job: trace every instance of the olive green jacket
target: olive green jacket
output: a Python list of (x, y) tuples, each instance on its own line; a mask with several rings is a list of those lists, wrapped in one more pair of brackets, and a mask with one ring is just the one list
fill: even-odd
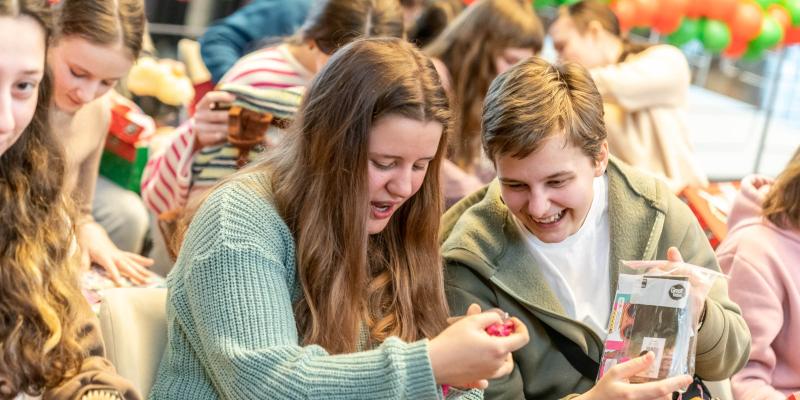
[[(471, 303), (479, 303), (483, 309), (497, 307), (522, 320), (529, 329), (530, 343), (514, 353), (515, 369), (508, 377), (493, 381), (485, 394), (486, 399), (554, 399), (588, 391), (594, 382), (578, 373), (553, 345), (541, 324), (546, 323), (576, 343), (594, 360), (600, 360), (603, 344), (600, 338), (585, 325), (566, 316), (561, 304), (549, 286), (500, 196), (500, 186), (496, 179), (490, 185), (459, 202), (444, 215), (442, 227), (442, 249), (446, 267), (446, 291), (452, 314), (462, 315)], [(669, 191), (666, 185), (612, 158), (608, 167), (608, 197), (611, 241), (610, 258), (610, 284), (612, 296), (616, 289), (619, 261), (665, 259), (669, 246), (677, 246), (686, 262), (719, 271), (719, 266), (709, 243), (688, 207)], [(750, 336), (738, 306), (728, 298), (726, 281), (718, 279), (708, 296), (705, 322), (698, 336), (696, 372), (702, 379), (717, 380), (728, 378), (743, 366), (749, 354)]]

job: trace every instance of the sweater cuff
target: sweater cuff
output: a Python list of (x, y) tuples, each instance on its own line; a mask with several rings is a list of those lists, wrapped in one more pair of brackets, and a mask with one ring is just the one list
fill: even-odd
[(425, 339), (408, 344), (406, 348), (398, 356), (404, 358), (403, 362), (406, 367), (408, 384), (405, 392), (406, 398), (414, 399), (431, 398), (438, 398), (440, 395), (440, 390), (435, 381), (428, 349), (429, 340)]

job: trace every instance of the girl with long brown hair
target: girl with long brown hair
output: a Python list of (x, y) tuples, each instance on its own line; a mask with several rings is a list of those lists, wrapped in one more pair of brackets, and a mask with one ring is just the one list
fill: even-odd
[(445, 165), (445, 193), (449, 204), (480, 187), (494, 176), (492, 168), (481, 162), (480, 127), (483, 100), (492, 80), (520, 60), (531, 57), (541, 49), (544, 36), (542, 25), (529, 3), (518, 0), (480, 0), (472, 4), (425, 49), (425, 53), (434, 59), (454, 102), (453, 107), (455, 111), (454, 127), (449, 160)]
[(527, 342), (527, 328), (516, 323), (516, 333), (504, 338), (490, 337), (483, 329), (502, 320), (493, 312), (467, 316), (449, 326), (437, 237), (442, 203), (438, 180), (449, 123), (447, 99), (430, 62), (410, 44), (400, 39), (360, 39), (339, 50), (313, 81), (286, 142), (267, 159), (221, 182), (208, 196), (190, 221), (176, 266), (168, 278), (168, 344), (151, 398), (328, 398), (436, 398), (442, 395), (438, 385), (485, 386), (485, 379), (509, 374), (510, 352)]
[(0, 36), (0, 163), (0, 260), (0, 398), (8, 399), (42, 395), (52, 399), (80, 399), (89, 392), (101, 392), (109, 398), (139, 398), (130, 385), (113, 374), (113, 367), (102, 357), (103, 349), (96, 323), (78, 285), (76, 251), (72, 226), (69, 222), (70, 213), (61, 191), (64, 169), (62, 150), (50, 135), (48, 117), (50, 83), (45, 68), (46, 47), (51, 30), (51, 13), (44, 0), (0, 0), (0, 30), (9, 34)]
[(78, 208), (77, 235), (82, 251), (82, 263), (87, 269), (90, 262), (101, 265), (118, 284), (123, 276), (135, 283), (142, 283), (152, 276), (148, 268), (154, 262), (139, 255), (149, 225), (147, 211), (138, 195), (98, 175), (99, 165), (110, 124), (114, 93), (110, 90), (120, 79), (126, 76), (141, 51), (145, 21), (143, 0), (61, 0), (57, 7), (57, 28), (48, 52), (48, 66), (53, 78), (53, 96), (50, 109), (50, 120), (57, 138), (66, 150), (65, 190), (72, 196)]
[(664, 44), (650, 46), (631, 42), (623, 35), (616, 17), (607, 4), (596, 0), (583, 0), (562, 8), (558, 18), (551, 26), (549, 32), (562, 60), (580, 63), (590, 71), (604, 102), (609, 148), (612, 154), (624, 161), (666, 181), (672, 192), (679, 193), (685, 186), (705, 186), (709, 182), (694, 156), (685, 115), (690, 82), (689, 66), (683, 53), (673, 46)]

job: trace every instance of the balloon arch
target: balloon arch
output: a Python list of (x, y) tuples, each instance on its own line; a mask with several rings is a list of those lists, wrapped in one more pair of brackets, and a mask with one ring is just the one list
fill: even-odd
[[(765, 51), (782, 45), (786, 46), (800, 43), (800, 0), (613, 0), (608, 2), (618, 18), (623, 31), (638, 27), (651, 28), (665, 36), (667, 41), (675, 45), (680, 46), (695, 39), (700, 41), (706, 51), (734, 58), (743, 58), (747, 60), (757, 60), (763, 57)], [(536, 8), (569, 4), (578, 0), (533, 0)]]

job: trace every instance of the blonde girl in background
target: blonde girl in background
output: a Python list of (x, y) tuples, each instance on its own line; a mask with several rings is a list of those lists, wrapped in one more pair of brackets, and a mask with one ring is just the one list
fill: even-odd
[(126, 76), (141, 51), (145, 21), (143, 0), (63, 0), (57, 6), (59, 11), (57, 30), (49, 50), (48, 65), (53, 77), (53, 96), (50, 111), (50, 120), (56, 137), (66, 149), (65, 190), (72, 195), (79, 212), (76, 228), (79, 243), (83, 252), (82, 264), (87, 267), (90, 262), (98, 264), (105, 269), (113, 280), (119, 284), (123, 276), (135, 283), (144, 283), (152, 274), (147, 268), (153, 261), (139, 255), (148, 227), (148, 216), (140, 198), (134, 193), (124, 189), (98, 175), (99, 165), (111, 118), (111, 90), (120, 79)]

